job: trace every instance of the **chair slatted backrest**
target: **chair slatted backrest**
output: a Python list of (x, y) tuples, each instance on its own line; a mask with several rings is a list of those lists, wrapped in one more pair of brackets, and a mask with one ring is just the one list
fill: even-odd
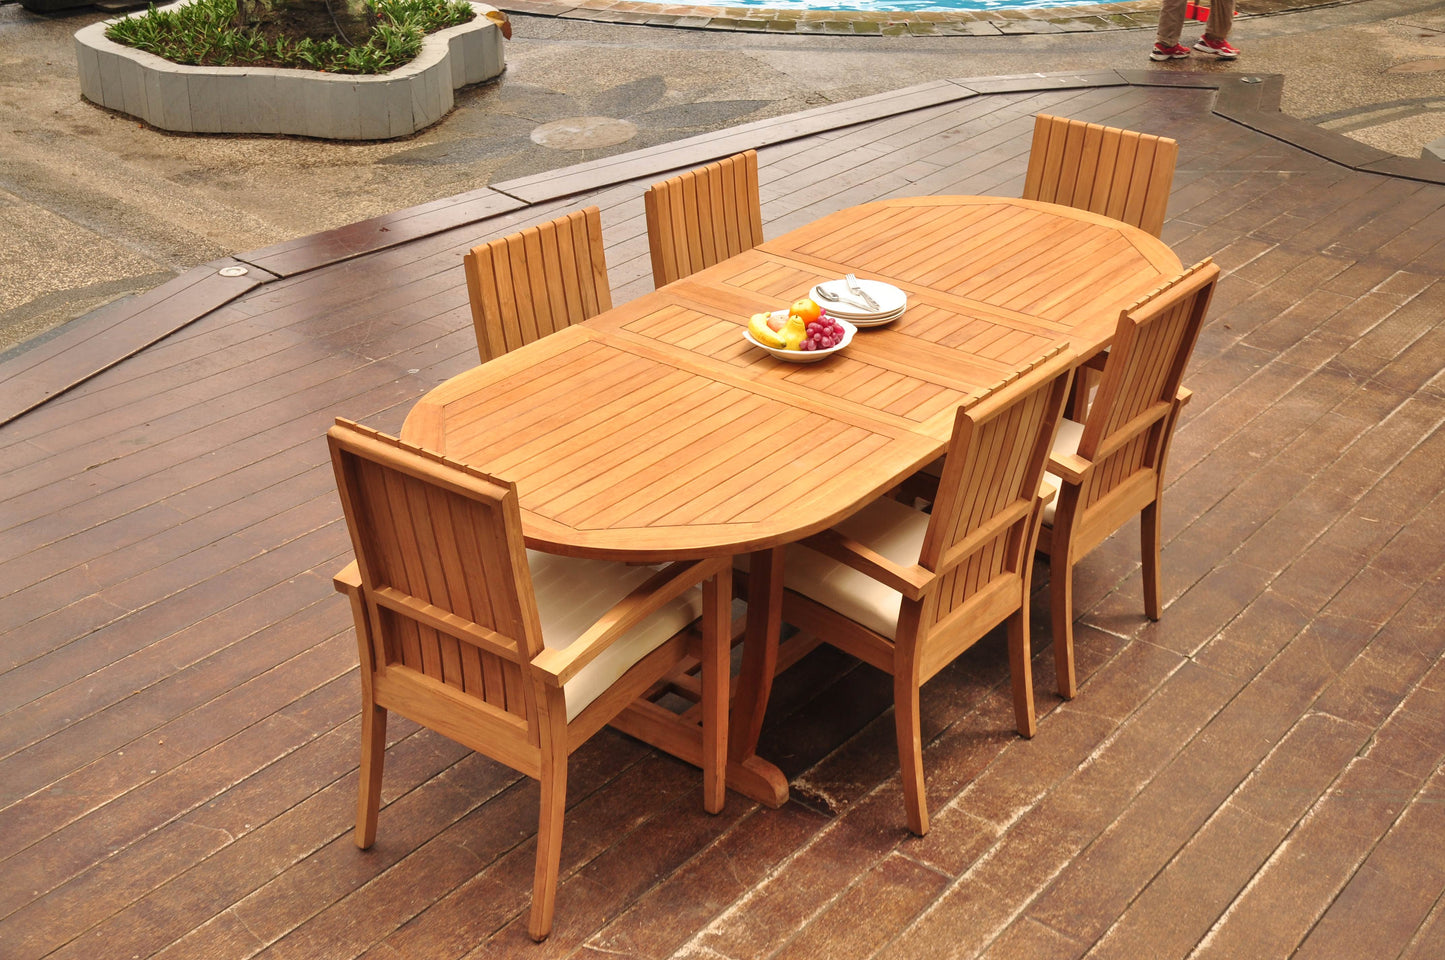
[(337, 482), (362, 581), (373, 644), (366, 670), (393, 683), (411, 684), (424, 693), (432, 682), (445, 685), (495, 723), (536, 743), (533, 684), (525, 674), (530, 661), (542, 648), (541, 632), (527, 564), (515, 487), (455, 462), (348, 421), (340, 420), (327, 432)]
[(1036, 119), (1023, 197), (1066, 205), (1096, 213), (1136, 226), (1158, 237), (1162, 230), (1179, 149), (1173, 139), (1040, 114)]
[(763, 242), (756, 151), (750, 150), (653, 185), (644, 194), (647, 226), (655, 286), (660, 287), (747, 250)]
[(1020, 574), (1031, 560), (1030, 523), (1041, 480), (1067, 394), (1071, 371), (1066, 349), (1061, 344), (1018, 375), (992, 387), (959, 409), (919, 563), (938, 574), (937, 602), (928, 623), (920, 624), (925, 631), (967, 613), (970, 601), (984, 595), (990, 586)]
[(1171, 423), (1169, 416), (1206, 313), (1220, 270), (1208, 258), (1123, 310), (1080, 440), (1078, 454), (1095, 465), (1081, 489), (1078, 509), (1086, 511), (1117, 489), (1146, 473), (1155, 479)]
[(475, 247), (463, 257), (470, 303), (482, 363), (573, 324), (581, 322), (612, 308), (612, 303), (607, 274), (599, 208), (592, 206)]

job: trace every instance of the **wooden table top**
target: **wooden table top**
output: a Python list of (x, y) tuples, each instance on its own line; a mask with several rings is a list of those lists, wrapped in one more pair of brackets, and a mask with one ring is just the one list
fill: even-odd
[[(957, 404), (972, 392), (998, 382), (1060, 342), (1082, 358), (1107, 347), (1121, 308), (1181, 269), (1177, 256), (1156, 237), (1100, 215), (1028, 200), (986, 197), (925, 197), (883, 201), (847, 209), (457, 376), (426, 394), (407, 417), (402, 437), (517, 483), (529, 545), (563, 554), (649, 560), (746, 552), (790, 542), (837, 522), (945, 451)], [(796, 365), (775, 359), (742, 339), (748, 316), (805, 297), (814, 284), (849, 273), (894, 284), (908, 292), (908, 311), (888, 326), (860, 329), (849, 348), (820, 363)]]

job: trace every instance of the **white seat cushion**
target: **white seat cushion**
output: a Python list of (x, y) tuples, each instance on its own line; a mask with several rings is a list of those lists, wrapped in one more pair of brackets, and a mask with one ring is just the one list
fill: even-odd
[[(612, 607), (663, 567), (659, 566), (633, 565), (603, 560), (571, 558), (527, 550), (545, 647), (565, 650)], [(614, 642), (563, 686), (569, 722), (636, 663), (702, 614), (702, 589), (698, 585), (662, 607), (627, 634)]]
[[(866, 575), (812, 550), (802, 547), (790, 547), (785, 552), (785, 586), (814, 600), (890, 639), (895, 636), (901, 605), (901, 594)], [(930, 516), (890, 498), (881, 498), (837, 525), (836, 530), (901, 566), (917, 565)]]
[[(1052, 448), (1052, 453), (1057, 456), (1074, 455), (1077, 451), (1084, 428), (1084, 424), (1062, 417)], [(1042, 520), (1045, 525), (1052, 526), (1059, 493), (1063, 481), (1056, 475), (1046, 472), (1042, 482), (1043, 489), (1052, 490), (1055, 495), (1045, 506)]]

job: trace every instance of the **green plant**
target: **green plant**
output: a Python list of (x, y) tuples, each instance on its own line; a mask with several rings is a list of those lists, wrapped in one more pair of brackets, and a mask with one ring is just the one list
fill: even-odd
[(196, 65), (265, 65), (302, 68), (349, 74), (378, 74), (390, 71), (414, 58), (420, 51), (425, 34), (470, 21), (476, 15), (466, 0), (366, 0), (368, 35), (352, 45), (336, 37), (290, 36), (273, 28), (269, 38), (263, 26), (278, 23), (277, 12), (284, 9), (284, 0), (251, 3), (245, 28), (237, 27), (237, 0), (195, 0), (187, 5), (160, 9), (152, 3), (144, 14), (125, 18), (108, 27), (105, 35), (113, 41), (147, 51), (177, 63)]

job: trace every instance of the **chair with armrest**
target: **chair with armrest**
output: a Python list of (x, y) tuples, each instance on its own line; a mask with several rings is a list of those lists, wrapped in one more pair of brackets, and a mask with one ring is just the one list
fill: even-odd
[(1050, 459), (1045, 484), (1060, 492), (1045, 513), (1038, 549), (1049, 555), (1051, 616), (1060, 695), (1070, 699), (1076, 692), (1073, 643), (1072, 568), (1080, 559), (1137, 513), (1140, 517), (1145, 615), (1156, 621), (1160, 614), (1160, 507), (1167, 454), (1179, 414), (1191, 394), (1180, 385), (1220, 273), (1208, 258), (1122, 311), (1107, 358), (1103, 361), (1099, 385), (1084, 421), (1063, 420)]
[[(569, 754), (675, 668), (701, 662), (704, 807), (719, 812), (724, 799), (731, 581), (730, 559), (721, 558), (656, 567), (548, 555), (525, 549), (515, 486), (352, 422), (339, 420), (328, 434), (335, 475), (356, 559), (335, 577), (336, 588), (350, 598), (357, 633), (362, 691), (362, 746), (355, 840), (364, 850), (376, 839), (388, 711), (394, 711), (540, 781), (541, 799), (529, 932), (540, 941), (550, 933), (558, 878)], [(701, 616), (700, 633), (691, 626)]]
[(482, 363), (572, 324), (581, 322), (612, 308), (605, 258), (599, 208), (592, 206), (477, 246), (464, 255), (464, 267), (472, 316)]
[(1178, 143), (1172, 139), (1041, 114), (1036, 118), (1023, 195), (1025, 199), (1048, 201), (1094, 212), (1119, 220), (1158, 236), (1162, 229), (1178, 153)]
[(1028, 617), (1032, 560), (1042, 507), (1040, 483), (1070, 381), (1071, 359), (1061, 346), (1035, 362), (1028, 371), (969, 400), (960, 407), (930, 515), (889, 497), (881, 498), (833, 528), (789, 547), (784, 555), (783, 620), (894, 676), (895, 726), (909, 830), (921, 836), (930, 829), (923, 777), (919, 687), (1000, 623), (1006, 622), (1016, 725), (1023, 737), (1035, 732)]
[(750, 150), (652, 185), (644, 195), (646, 219), (655, 286), (659, 287), (761, 244), (762, 234), (756, 150)]

